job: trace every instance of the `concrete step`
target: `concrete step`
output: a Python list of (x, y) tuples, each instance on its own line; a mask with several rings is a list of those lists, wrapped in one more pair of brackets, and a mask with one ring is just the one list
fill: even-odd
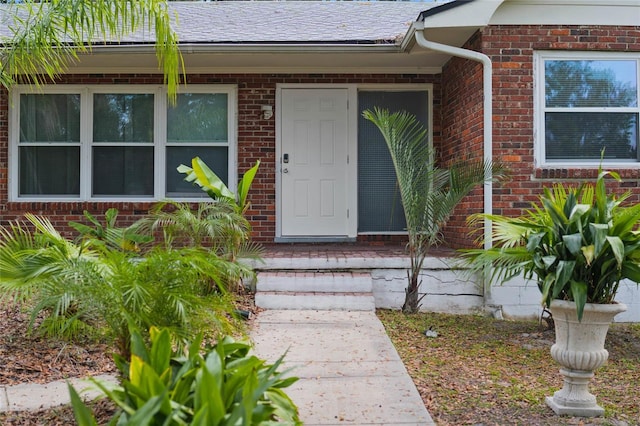
[(367, 311), (376, 309), (372, 289), (372, 280), (369, 272), (303, 271), (269, 271), (271, 272), (259, 272), (255, 300), (257, 306), (265, 309), (330, 310), (352, 310)]

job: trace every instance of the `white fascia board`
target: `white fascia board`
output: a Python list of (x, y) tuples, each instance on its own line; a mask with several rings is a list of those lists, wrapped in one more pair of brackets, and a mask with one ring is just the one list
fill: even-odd
[[(442, 73), (442, 66), (425, 67), (329, 67), (253, 67), (249, 68), (241, 67), (189, 67), (186, 74), (408, 74), (431, 75)], [(77, 67), (68, 69), (64, 74), (156, 74), (162, 71), (157, 67), (138, 67), (134, 68), (126, 67), (114, 67), (107, 70), (103, 67)]]
[[(342, 44), (338, 43), (334, 44), (280, 44), (276, 43), (254, 44), (207, 44), (185, 43), (179, 45), (180, 51), (184, 54), (211, 53), (294, 53), (301, 52), (308, 53), (312, 52), (347, 53), (360, 53), (364, 52), (393, 53), (401, 51), (399, 46), (394, 44)], [(133, 45), (118, 45), (96, 46), (92, 46), (92, 54), (116, 53), (123, 54), (155, 53), (155, 47), (152, 45)]]
[(461, 4), (446, 10), (426, 16), (423, 21), (425, 28), (442, 28), (465, 27), (483, 27), (488, 25), (495, 11), (506, 0), (473, 0), (475, 1), (461, 2)]
[(640, 0), (506, 0), (502, 6), (495, 12), (489, 23), (491, 25), (569, 25), (640, 26)]

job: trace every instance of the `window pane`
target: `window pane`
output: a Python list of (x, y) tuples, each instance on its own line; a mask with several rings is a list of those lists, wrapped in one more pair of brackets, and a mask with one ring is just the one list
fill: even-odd
[(93, 94), (93, 142), (153, 142), (154, 138), (153, 130), (154, 120), (154, 98), (152, 94)]
[(375, 125), (362, 117), (362, 111), (376, 107), (385, 108), (393, 112), (405, 110), (415, 115), (422, 124), (426, 127), (428, 99), (425, 91), (410, 92), (404, 91), (397, 92), (379, 91), (358, 93), (359, 111), (358, 138), (358, 232), (383, 232), (406, 231), (406, 224), (396, 174), (387, 146), (382, 135)]
[(20, 142), (79, 142), (80, 138), (80, 94), (21, 94), (20, 99)]
[(154, 196), (154, 152), (152, 147), (93, 147), (93, 196), (128, 196), (135, 195)]
[(600, 159), (602, 149), (605, 148), (605, 159), (638, 160), (638, 115), (633, 113), (546, 113), (545, 120), (546, 160), (561, 159)]
[(167, 128), (168, 142), (228, 142), (228, 121), (227, 94), (215, 94), (187, 93), (178, 95), (176, 106), (168, 108)]
[(637, 61), (625, 60), (594, 60), (590, 61), (560, 60), (546, 60), (545, 65), (545, 99), (547, 107), (638, 107), (637, 90)]
[(73, 195), (78, 196), (80, 191), (80, 147), (64, 146), (41, 147), (37, 146), (21, 146), (19, 152), (19, 192), (21, 196), (30, 195)]
[(190, 165), (192, 158), (198, 156), (207, 164), (226, 185), (228, 185), (228, 147), (200, 147), (167, 147), (167, 153), (166, 176), (167, 196), (199, 196), (205, 193), (198, 186), (192, 183), (184, 181), (185, 175), (177, 172), (176, 168), (181, 164)]

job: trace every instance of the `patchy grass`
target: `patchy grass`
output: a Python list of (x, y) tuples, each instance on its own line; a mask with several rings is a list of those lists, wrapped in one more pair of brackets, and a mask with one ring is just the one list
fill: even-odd
[[(591, 392), (597, 396), (599, 404), (605, 408), (605, 417), (588, 419), (555, 416), (543, 399), (562, 387), (562, 378), (558, 371), (560, 366), (551, 358), (549, 350), (555, 339), (554, 332), (536, 322), (514, 321), (501, 321), (485, 317), (425, 313), (405, 315), (397, 311), (380, 310), (378, 314), (420, 393), (430, 413), (438, 425), (507, 425), (612, 425), (617, 426), (640, 425), (640, 325), (614, 324), (609, 331), (606, 347), (610, 353), (609, 362), (597, 372), (591, 383)], [(423, 332), (431, 327), (439, 335), (435, 338), (427, 338)]]

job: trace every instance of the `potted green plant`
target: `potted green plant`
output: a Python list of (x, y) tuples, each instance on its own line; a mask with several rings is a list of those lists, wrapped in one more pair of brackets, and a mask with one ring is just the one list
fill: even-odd
[(536, 281), (542, 295), (542, 303), (553, 315), (556, 333), (556, 342), (551, 349), (552, 357), (563, 366), (564, 387), (546, 400), (555, 413), (582, 416), (600, 416), (605, 411), (596, 404), (596, 398), (587, 390), (594, 371), (605, 363), (609, 355), (603, 346), (610, 323), (617, 314), (626, 310), (626, 305), (614, 301), (620, 282), (626, 279), (636, 283), (640, 283), (640, 204), (623, 205), (632, 193), (612, 194), (607, 193), (605, 178), (609, 176), (620, 181), (618, 173), (600, 170), (595, 184), (585, 183), (574, 187), (561, 184), (546, 189), (535, 204), (520, 217), (485, 214), (469, 217), (472, 224), (481, 219), (489, 219), (492, 223), (493, 248), (462, 250), (462, 262), (471, 272), (484, 274), (491, 282), (503, 282), (520, 275)]

